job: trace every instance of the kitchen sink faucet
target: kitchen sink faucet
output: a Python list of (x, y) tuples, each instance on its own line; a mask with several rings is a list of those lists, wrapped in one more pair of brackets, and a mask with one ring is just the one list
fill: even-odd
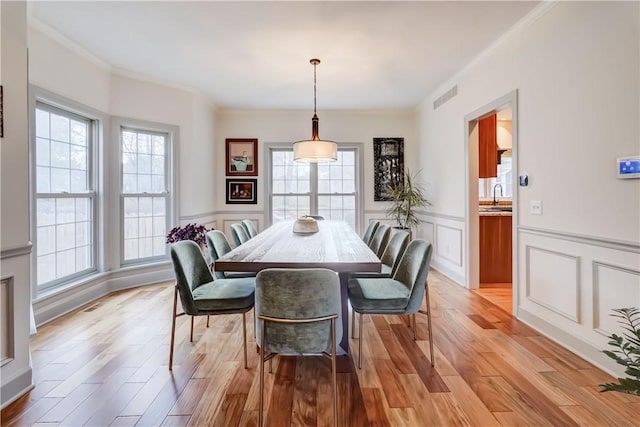
[(499, 187), (500, 189), (500, 197), (503, 197), (503, 188), (501, 184), (498, 183), (493, 186), (493, 200), (492, 204), (495, 205), (499, 204), (498, 203), (498, 201), (496, 198), (496, 188)]

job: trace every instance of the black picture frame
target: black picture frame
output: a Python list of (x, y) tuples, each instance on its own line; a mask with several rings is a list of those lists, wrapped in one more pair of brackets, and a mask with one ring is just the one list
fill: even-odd
[(257, 179), (226, 179), (226, 204), (257, 204)]
[(226, 157), (225, 164), (227, 176), (258, 176), (258, 138), (227, 138), (225, 141), (225, 153)]
[(388, 193), (388, 188), (400, 185), (404, 182), (404, 138), (400, 137), (388, 137), (384, 138), (373, 138), (374, 160), (374, 201), (389, 201), (391, 199)]

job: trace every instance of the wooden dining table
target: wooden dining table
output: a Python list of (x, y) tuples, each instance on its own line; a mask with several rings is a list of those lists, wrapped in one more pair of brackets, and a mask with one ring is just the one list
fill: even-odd
[(286, 221), (278, 222), (215, 261), (215, 271), (243, 271), (256, 272), (269, 268), (326, 268), (338, 273), (340, 279), (343, 335), (340, 345), (345, 352), (349, 352), (348, 327), (348, 309), (347, 286), (350, 273), (358, 272), (380, 272), (381, 264), (379, 259), (362, 240), (358, 234), (345, 221), (330, 221), (318, 220), (319, 231), (311, 234), (300, 234), (293, 232), (294, 221)]

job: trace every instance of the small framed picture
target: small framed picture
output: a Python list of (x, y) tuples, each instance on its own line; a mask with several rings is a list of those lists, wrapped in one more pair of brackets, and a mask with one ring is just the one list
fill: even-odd
[(258, 139), (231, 139), (229, 138), (225, 140), (226, 144), (226, 176), (258, 176)]
[(226, 204), (257, 204), (257, 179), (226, 179)]

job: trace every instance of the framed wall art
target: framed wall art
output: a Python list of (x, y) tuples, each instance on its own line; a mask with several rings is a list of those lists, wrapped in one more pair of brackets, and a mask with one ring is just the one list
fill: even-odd
[(257, 204), (257, 179), (226, 179), (226, 204)]
[(402, 184), (404, 179), (404, 138), (373, 138), (374, 158), (374, 201), (389, 201), (388, 187), (392, 187)]
[(258, 176), (258, 139), (226, 139), (226, 176)]

